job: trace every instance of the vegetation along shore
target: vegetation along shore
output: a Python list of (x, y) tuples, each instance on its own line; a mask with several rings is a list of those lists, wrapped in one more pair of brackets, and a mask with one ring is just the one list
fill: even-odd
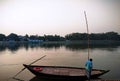
[[(14, 42), (12, 41), (16, 42), (14, 41), (20, 42), (18, 41), (22, 42), (20, 41), (24, 42), (22, 41), (33, 42), (45, 42), (50, 41), (48, 42), (55, 41), (68, 41), (66, 42), (73, 41), (78, 41), (82, 40), (80, 41), (88, 40), (88, 34), (86, 33), (73, 33), (65, 35), (64, 37), (59, 35), (46, 35), (42, 36), (34, 35), (30, 35), (30, 37), (27, 33), (25, 36), (14, 34), (16, 33), (12, 33), (7, 36), (3, 34), (0, 34), (0, 41), (5, 41)], [(93, 33), (89, 34), (90, 41), (91, 40), (100, 40), (98, 41), (105, 40), (120, 41), (120, 34), (119, 34), (116, 32), (115, 32), (111, 31), (113, 32), (99, 33)]]

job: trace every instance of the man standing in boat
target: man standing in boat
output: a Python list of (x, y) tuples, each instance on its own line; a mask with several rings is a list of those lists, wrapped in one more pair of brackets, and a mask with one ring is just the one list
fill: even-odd
[(91, 75), (91, 72), (93, 67), (92, 58), (88, 59), (88, 60), (85, 65), (86, 73), (88, 79), (90, 79)]

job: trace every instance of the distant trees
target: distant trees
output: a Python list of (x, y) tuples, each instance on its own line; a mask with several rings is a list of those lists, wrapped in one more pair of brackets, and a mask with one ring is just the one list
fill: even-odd
[[(89, 34), (90, 41), (91, 40), (120, 40), (120, 35), (118, 33), (114, 32), (107, 32), (105, 33), (93, 33)], [(69, 34), (64, 37), (68, 40), (87, 40), (88, 38), (88, 34), (86, 33), (71, 33), (73, 34)]]
[(2, 41), (6, 40), (6, 36), (4, 34), (0, 34), (0, 41)]
[(61, 41), (65, 40), (65, 38), (58, 35), (48, 35), (40, 36), (36, 35), (32, 35), (28, 38), (32, 40), (37, 40), (50, 41)]
[[(63, 37), (59, 35), (43, 35), (45, 36), (32, 35), (28, 36), (27, 34), (24, 36), (22, 36), (12, 33), (7, 36), (3, 35), (5, 34), (0, 34), (0, 41), (11, 41), (9, 40), (16, 41), (24, 41), (35, 40), (40, 41), (38, 40), (47, 41), (59, 41), (72, 40), (70, 41), (79, 40), (88, 40), (88, 34), (86, 33), (73, 33), (65, 35), (65, 37)], [(90, 41), (91, 40), (115, 40), (120, 41), (120, 35), (118, 33), (114, 32), (108, 32), (104, 33), (93, 33), (89, 34)]]
[(68, 40), (87, 40), (87, 34), (85, 33), (71, 33), (73, 34), (69, 34), (64, 37)]
[(113, 32), (107, 32), (105, 35), (108, 41), (109, 40), (120, 40), (120, 35), (117, 34), (119, 33)]
[(37, 35), (31, 35), (29, 38), (29, 39), (34, 40), (39, 40), (39, 36)]
[(0, 34), (0, 41), (30, 41), (35, 40), (39, 41), (37, 40), (48, 41), (63, 41), (66, 39), (64, 37), (57, 35), (46, 35), (42, 36), (34, 35), (30, 35), (30, 37), (27, 33), (25, 36), (18, 35), (14, 33), (12, 33), (7, 36), (3, 35), (5, 34)]
[(47, 41), (64, 41), (65, 39), (65, 38), (58, 35), (52, 36), (54, 35), (44, 35), (44, 40)]
[(11, 34), (7, 36), (7, 40), (18, 41), (20, 41), (19, 36), (17, 34), (11, 33)]

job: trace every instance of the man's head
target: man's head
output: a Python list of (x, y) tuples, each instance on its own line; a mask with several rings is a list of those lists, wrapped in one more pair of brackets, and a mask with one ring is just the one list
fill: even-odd
[(90, 61), (92, 61), (92, 58), (90, 58)]

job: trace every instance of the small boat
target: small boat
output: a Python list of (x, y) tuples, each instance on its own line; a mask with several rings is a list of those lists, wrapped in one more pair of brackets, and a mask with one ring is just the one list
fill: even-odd
[[(87, 79), (85, 68), (70, 67), (60, 66), (44, 66), (30, 65), (23, 64), (25, 68), (26, 68), (31, 72), (38, 77), (50, 78), (57, 79), (77, 79), (78, 80), (79, 79), (84, 80), (82, 79)], [(91, 74), (91, 78), (97, 78), (102, 75), (108, 72), (109, 72), (109, 70), (105, 70), (93, 69)]]

